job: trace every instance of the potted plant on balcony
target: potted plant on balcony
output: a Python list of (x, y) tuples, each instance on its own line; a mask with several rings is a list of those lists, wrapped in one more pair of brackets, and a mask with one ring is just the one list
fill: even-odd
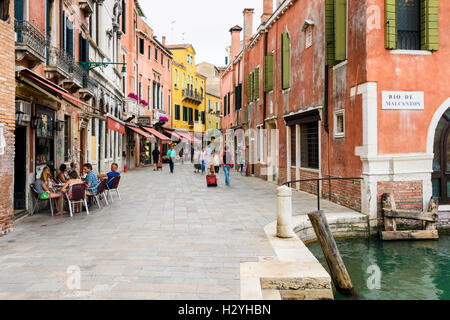
[(133, 100), (139, 101), (139, 97), (134, 93), (129, 93), (128, 96), (128, 98), (135, 99)]
[(170, 120), (165, 116), (160, 116), (159, 121), (162, 122), (167, 122)]
[(148, 103), (144, 100), (139, 100), (139, 103), (143, 105), (145, 107), (149, 106), (148, 105)]

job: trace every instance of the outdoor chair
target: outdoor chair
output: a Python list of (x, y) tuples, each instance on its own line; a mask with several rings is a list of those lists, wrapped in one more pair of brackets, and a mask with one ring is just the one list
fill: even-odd
[(101, 200), (104, 199), (106, 203), (106, 207), (107, 206), (110, 204), (108, 202), (106, 193), (107, 189), (107, 179), (101, 179), (97, 189), (97, 193), (93, 197), (98, 205), (100, 209), (102, 209)]
[(53, 203), (52, 198), (44, 199), (40, 199), (39, 194), (35, 188), (34, 182), (33, 184), (30, 184), (30, 188), (35, 199), (35, 203), (33, 207), (32, 205), (32, 210), (31, 215), (32, 215), (36, 212), (36, 208), (39, 208), (39, 204), (42, 202), (44, 202), (49, 201), (50, 205), (51, 213), (52, 217), (54, 216)]
[(115, 191), (117, 194), (119, 198), (119, 200), (122, 200), (120, 194), (119, 189), (118, 189), (121, 177), (122, 176), (119, 176), (115, 177), (110, 180), (111, 184), (111, 188), (107, 183), (108, 190), (107, 191), (110, 196), (111, 200), (112, 203), (113, 201), (112, 191)]
[(68, 193), (66, 193), (66, 200), (67, 198), (69, 208), (70, 216), (73, 217), (73, 212), (75, 209), (75, 204), (80, 204), (80, 203), (85, 205), (87, 215), (89, 215), (89, 211), (87, 203), (86, 188), (87, 188), (85, 184), (75, 184), (71, 186), (71, 194), (70, 198)]

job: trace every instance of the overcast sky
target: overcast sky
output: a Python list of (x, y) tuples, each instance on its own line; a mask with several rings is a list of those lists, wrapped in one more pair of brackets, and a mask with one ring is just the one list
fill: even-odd
[[(196, 64), (205, 61), (221, 66), (225, 64), (225, 59), (226, 53), (225, 48), (230, 45), (231, 37), (229, 30), (232, 26), (237, 25), (243, 26), (243, 12), (244, 8), (254, 8), (255, 10), (253, 26), (254, 32), (259, 25), (262, 9), (263, 0), (173, 0), (157, 1), (139, 0), (150, 25), (160, 41), (164, 34), (167, 39), (167, 44), (182, 43), (192, 43), (196, 51)], [(171, 21), (175, 21), (172, 28)]]

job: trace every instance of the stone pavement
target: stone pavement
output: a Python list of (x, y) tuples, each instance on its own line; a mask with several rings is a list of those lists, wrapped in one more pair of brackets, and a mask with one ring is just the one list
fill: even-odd
[[(240, 263), (258, 261), (259, 257), (273, 256), (274, 252), (264, 232), (264, 226), (276, 219), (276, 186), (260, 179), (240, 176), (233, 170), (230, 187), (224, 186), (224, 174), (219, 174), (219, 188), (207, 188), (205, 177), (194, 173), (191, 164), (176, 165), (175, 174), (171, 175), (166, 165), (163, 172), (153, 172), (153, 168), (140, 168), (124, 174), (121, 187), (122, 201), (117, 200), (107, 208), (102, 210), (92, 207), (90, 217), (83, 213), (72, 217), (52, 217), (45, 212), (17, 221), (14, 233), (0, 239), (0, 299), (240, 299)], [(299, 215), (315, 209), (316, 197), (296, 191), (293, 206)], [(352, 211), (324, 200), (321, 205), (326, 212), (350, 212)], [(81, 275), (78, 289), (76, 278), (79, 269)]]

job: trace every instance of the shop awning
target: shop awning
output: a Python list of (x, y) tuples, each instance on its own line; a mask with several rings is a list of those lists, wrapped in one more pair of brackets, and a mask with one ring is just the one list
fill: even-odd
[(117, 121), (109, 117), (108, 117), (107, 121), (108, 129), (115, 131), (122, 134), (125, 134), (125, 126)]
[(166, 136), (163, 134), (152, 128), (146, 127), (141, 127), (145, 130), (161, 140), (163, 142), (171, 142), (171, 139)]
[(146, 138), (151, 140), (155, 140), (155, 138), (151, 135), (143, 130), (142, 130), (139, 128), (131, 126), (127, 126), (127, 128), (128, 128), (142, 136)]
[(182, 137), (173, 131), (172, 131), (165, 129), (164, 130), (168, 135), (172, 137), (172, 141), (173, 139), (173, 138), (181, 140), (184, 137)]
[(202, 142), (188, 133), (187, 132), (177, 131), (177, 134), (188, 140), (192, 142), (199, 143), (200, 143)]
[(25, 69), (20, 72), (21, 75), (36, 82), (41, 86), (42, 86), (47, 89), (49, 89), (59, 94), (65, 99), (74, 104), (81, 104), (99, 112), (103, 114), (105, 114), (105, 112), (98, 109), (82, 101), (77, 98), (66, 92), (60, 87), (55, 84), (49, 82), (45, 79), (41, 78), (39, 75), (35, 74), (30, 71)]

